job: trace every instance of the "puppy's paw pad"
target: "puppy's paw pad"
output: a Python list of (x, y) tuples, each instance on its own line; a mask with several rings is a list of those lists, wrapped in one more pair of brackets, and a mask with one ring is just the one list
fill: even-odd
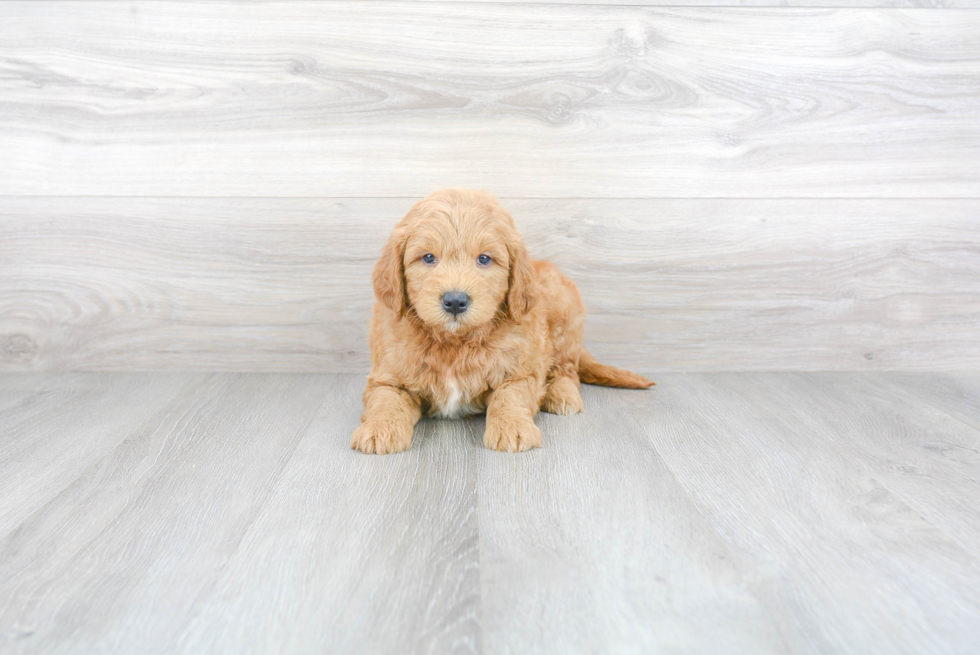
[(511, 420), (497, 419), (495, 420), (488, 420), (484, 436), (484, 444), (487, 448), (499, 451), (512, 452), (526, 451), (532, 448), (541, 447), (542, 443), (542, 433), (530, 419)]
[(578, 389), (574, 382), (567, 378), (561, 378), (553, 381), (549, 387), (542, 404), (542, 409), (546, 412), (561, 415), (569, 415), (583, 412), (583, 403)]
[(368, 421), (363, 423), (354, 431), (351, 441), (351, 448), (370, 454), (383, 454), (394, 453), (408, 450), (411, 446), (413, 430), (411, 426), (406, 427), (400, 424), (376, 421)]

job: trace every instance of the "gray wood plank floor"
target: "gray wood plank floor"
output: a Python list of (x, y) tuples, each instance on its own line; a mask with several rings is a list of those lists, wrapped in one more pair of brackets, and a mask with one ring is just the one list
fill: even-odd
[(980, 642), (980, 374), (804, 373), (660, 374), (656, 390), (642, 392), (584, 387), (586, 413), (574, 417), (538, 416), (546, 447), (518, 456), (485, 451), (479, 444), (484, 419), (421, 422), (412, 451), (383, 458), (350, 452), (347, 437), (357, 423), (363, 375), (229, 374), (15, 373), (0, 375), (0, 651), (13, 653), (388, 652), (976, 653)]

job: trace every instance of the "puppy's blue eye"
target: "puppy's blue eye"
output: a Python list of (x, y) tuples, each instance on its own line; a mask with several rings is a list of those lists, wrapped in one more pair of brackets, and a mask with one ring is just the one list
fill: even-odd
[(492, 260), (490, 256), (485, 254), (481, 254), (478, 258), (478, 264), (485, 266), (490, 264)]
[(434, 255), (430, 253), (428, 253), (424, 255), (423, 254), (422, 261), (427, 264), (432, 264), (434, 263), (436, 259)]

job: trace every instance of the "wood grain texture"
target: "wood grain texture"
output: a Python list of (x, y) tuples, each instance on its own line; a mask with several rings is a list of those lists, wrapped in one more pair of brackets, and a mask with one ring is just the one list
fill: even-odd
[(636, 403), (659, 403), (656, 391), (622, 391), (583, 386), (584, 414), (571, 417), (540, 415), (537, 422), (545, 436), (544, 447), (520, 457), (481, 451), (479, 485), (481, 544), (481, 579), (486, 653), (739, 653), (778, 653), (787, 650), (766, 609), (752, 593), (726, 543), (690, 499), (621, 400), (627, 394)]
[[(956, 522), (949, 515), (965, 510), (964, 499), (940, 501), (941, 495), (956, 496), (970, 485), (960, 477), (923, 474), (913, 485), (932, 492), (924, 504), (945, 509), (947, 515), (919, 513), (924, 501), (911, 502), (896, 470), (911, 453), (915, 465), (932, 456), (926, 452), (913, 452), (914, 429), (905, 422), (919, 411), (902, 398), (863, 403), (848, 394), (865, 390), (861, 379), (850, 376), (707, 374), (684, 376), (660, 376), (656, 402), (635, 395), (624, 396), (675, 477), (707, 520), (719, 530), (751, 591), (768, 610), (789, 652), (973, 653), (980, 645), (975, 627), (980, 607), (980, 567), (975, 544), (965, 544), (950, 529)], [(977, 440), (980, 432), (968, 435), (963, 425), (949, 418), (931, 426), (932, 433)], [(974, 521), (973, 509), (957, 517), (960, 525)]]
[(134, 652), (149, 653), (280, 652), (478, 652), (479, 601), (474, 436), (447, 428), (432, 436), (421, 434), (411, 455), (369, 459), (348, 449), (349, 435), (356, 426), (363, 377), (216, 375), (189, 389), (134, 438), (128, 440), (0, 543), (0, 650), (25, 653)]
[[(212, 376), (169, 404), (168, 408), (76, 481), (0, 543), (0, 560), (5, 564), (0, 580), (0, 631), (6, 640), (5, 652), (77, 653), (82, 652), (173, 653), (180, 627), (186, 625), (250, 527), (329, 390), (330, 380), (322, 376)], [(83, 444), (88, 435), (76, 437)]]
[[(654, 370), (969, 370), (980, 365), (980, 200), (534, 200), (505, 198), (534, 256), (554, 261), (580, 286), (588, 311), (586, 344), (602, 360)], [(389, 231), (415, 199), (236, 199), (12, 198), (0, 198), (0, 368), (7, 370), (112, 370), (365, 371), (368, 364), (366, 330), (373, 297), (369, 273)]]
[[(980, 553), (976, 504), (980, 431), (917, 397), (970, 379), (888, 374), (661, 374), (656, 389), (642, 392), (584, 387), (586, 413), (573, 417), (539, 416), (545, 448), (516, 456), (486, 451), (479, 445), (483, 419), (421, 422), (411, 451), (381, 458), (351, 452), (347, 441), (358, 417), (363, 375), (29, 374), (0, 375), (0, 435), (14, 434), (26, 415), (9, 412), (18, 394), (67, 397), (74, 430), (60, 445), (66, 455), (85, 459), (94, 442), (115, 444), (40, 507), (25, 495), (0, 494), (0, 509), (24, 517), (0, 541), (0, 651), (7, 653), (527, 653), (610, 652), (757, 653), (975, 653), (980, 646)], [(64, 429), (60, 404), (38, 399), (29, 420), (39, 433)], [(18, 456), (24, 471), (45, 472), (45, 444), (35, 441)], [(154, 414), (135, 410), (149, 393), (184, 383)]]
[(73, 374), (54, 377), (46, 375), (27, 380), (16, 376), (21, 386), (12, 391), (4, 387), (0, 393), (0, 514), (0, 537), (4, 536), (29, 516), (54, 498), (84, 472), (114, 450), (122, 441), (139, 433), (146, 423), (155, 420), (159, 411), (199, 376), (186, 374), (140, 375)]
[(216, 580), (212, 590), (183, 634), (177, 652), (350, 653), (481, 653), (480, 559), (477, 509), (476, 456), (483, 440), (466, 421), (420, 422), (411, 452), (386, 457), (367, 457), (349, 448), (349, 438), (358, 423), (364, 376), (340, 376), (266, 502), (256, 513), (252, 527)]
[[(626, 2), (619, 0), (590, 0), (586, 3), (579, 0), (450, 0), (456, 4), (472, 2), (483, 4), (543, 4), (566, 5), (620, 5), (657, 7), (662, 6), (674, 8), (679, 7), (717, 7), (721, 8), (754, 7), (805, 8), (809, 7), (826, 8), (910, 8), (960, 9), (980, 8), (979, 0), (787, 0), (633, 0)], [(433, 2), (446, 3), (448, 0), (407, 0), (411, 2)], [(379, 2), (391, 4), (390, 0), (361, 0), (365, 2)], [(309, 2), (335, 2), (338, 0), (305, 0)]]
[[(980, 3), (976, 0), (801, 0), (631, 0), (627, 2), (620, 0), (589, 0), (585, 2), (578, 0), (518, 0), (522, 4), (545, 4), (568, 5), (568, 4), (654, 6), (681, 7), (771, 7), (792, 8), (796, 7), (845, 8), (865, 7), (870, 8), (980, 8)], [(516, 0), (454, 0), (458, 2), (489, 2), (512, 3)], [(414, 0), (421, 2), (444, 2), (447, 0)]]
[[(976, 373), (946, 374), (941, 375), (924, 373), (910, 374), (894, 373), (886, 376), (880, 376), (876, 379), (899, 387), (920, 401), (925, 402), (980, 430), (980, 376)], [(950, 455), (964, 457), (975, 457), (967, 450), (954, 448)], [(973, 452), (980, 455), (980, 448)]]
[[(905, 392), (887, 383), (891, 375), (871, 376), (835, 373), (831, 374), (794, 374), (776, 378), (754, 375), (713, 376), (712, 383), (731, 391), (754, 405), (789, 408), (797, 434), (825, 440), (844, 453), (878, 485), (882, 486), (914, 515), (925, 520), (974, 556), (980, 557), (980, 508), (974, 499), (980, 498), (980, 479), (977, 475), (977, 466), (980, 462), (980, 431), (946, 412), (920, 400), (914, 392)], [(942, 480), (942, 488), (936, 488), (934, 480)], [(980, 601), (980, 588), (978, 584), (976, 599)]]
[(29, 2), (0, 2), (0, 41), (4, 44), (0, 90), (0, 194), (246, 196), (414, 197), (444, 186), (488, 187), (503, 195), (538, 197), (976, 197), (980, 176), (980, 12), (925, 9), (794, 9), (658, 8), (536, 4), (321, 2)]

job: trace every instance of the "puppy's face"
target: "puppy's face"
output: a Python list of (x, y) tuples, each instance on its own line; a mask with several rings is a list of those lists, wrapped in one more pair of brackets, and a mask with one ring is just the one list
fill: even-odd
[(430, 330), (456, 335), (463, 335), (490, 322), (504, 309), (512, 320), (518, 321), (530, 310), (533, 269), (510, 215), (489, 194), (462, 190), (439, 191), (417, 203), (394, 231), (375, 269), (375, 289), (380, 300), (401, 314), (411, 309)]
[(452, 333), (465, 332), (490, 322), (501, 307), (507, 294), (510, 263), (505, 239), (492, 217), (481, 212), (476, 207), (451, 215), (436, 213), (420, 217), (408, 235), (403, 259), (405, 284), (409, 303), (421, 320), (432, 328)]

